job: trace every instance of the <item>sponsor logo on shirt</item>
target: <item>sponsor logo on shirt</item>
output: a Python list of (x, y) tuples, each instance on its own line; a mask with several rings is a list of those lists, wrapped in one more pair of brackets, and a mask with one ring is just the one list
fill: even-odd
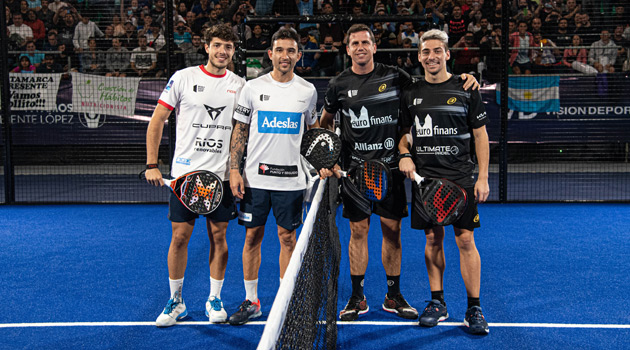
[(384, 83), (380, 85), (378, 89), (379, 92), (382, 92), (386, 90), (387, 86), (388, 85)]
[(194, 150), (198, 152), (217, 153), (222, 153), (223, 140), (219, 140), (211, 138), (204, 138), (196, 137), (194, 145)]
[(172, 87), (174, 83), (174, 80), (170, 80), (166, 86), (165, 88), (165, 92), (171, 91), (170, 90)]
[(258, 170), (259, 175), (279, 177), (298, 177), (298, 165), (279, 165), (264, 163), (259, 163)]
[(238, 92), (235, 90), (227, 89), (227, 92), (232, 94), (236, 94)]
[(358, 90), (349, 90), (347, 91), (348, 97), (352, 98), (358, 94)]
[(198, 85), (194, 85), (193, 87), (193, 91), (196, 92), (203, 92), (205, 88), (204, 86)]
[(213, 121), (217, 119), (217, 118), (226, 107), (227, 106), (224, 106), (216, 108), (204, 104), (204, 106), (210, 117)]
[(450, 105), (454, 104), (457, 100), (457, 98), (456, 97), (452, 97), (447, 100), (447, 104)]
[(418, 137), (429, 137), (447, 135), (458, 135), (458, 128), (441, 128), (437, 125), (433, 126), (432, 118), (428, 113), (424, 120), (422, 125), (418, 116), (415, 117), (416, 135)]
[(230, 130), (232, 129), (231, 125), (221, 125), (207, 124), (197, 123), (193, 123), (192, 126), (193, 128), (206, 129), (228, 130)]
[(260, 133), (281, 134), (299, 134), (300, 130), (302, 114), (297, 112), (287, 112), (265, 111), (258, 111), (258, 130)]
[(414, 98), (413, 103), (413, 105), (420, 105), (422, 103), (423, 99), (421, 98)]
[(382, 150), (383, 148), (383, 144), (381, 143), (363, 143), (355, 142), (355, 147), (354, 145), (355, 150), (360, 151), (367, 151)]
[(381, 117), (371, 116), (370, 117), (367, 109), (364, 105), (360, 111), (359, 116), (356, 115), (352, 109), (349, 109), (349, 113), (351, 126), (355, 129), (364, 128), (368, 128), (372, 125), (376, 125), (391, 124), (395, 122), (391, 115)]
[(250, 116), (251, 112), (251, 109), (243, 106), (239, 104), (239, 106), (238, 104), (235, 110), (236, 112), (237, 113), (241, 114), (245, 116)]
[(269, 95), (261, 94), (260, 97), (260, 101), (267, 101), (271, 98), (270, 97)]
[(423, 154), (444, 155), (457, 155), (459, 152), (459, 148), (456, 146), (417, 146), (416, 149), (417, 154)]
[(481, 113), (476, 117), (479, 121), (480, 120), (486, 119), (487, 115), (485, 111)]
[(180, 157), (176, 158), (176, 164), (190, 165), (191, 160), (187, 158)]

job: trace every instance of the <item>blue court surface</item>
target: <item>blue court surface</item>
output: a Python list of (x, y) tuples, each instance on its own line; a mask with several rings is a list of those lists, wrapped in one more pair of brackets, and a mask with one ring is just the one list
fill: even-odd
[[(259, 279), (259, 294), (263, 309), (263, 317), (244, 326), (210, 325), (203, 313), (209, 290), (208, 243), (204, 221), (199, 221), (189, 247), (189, 257), (183, 292), (190, 316), (176, 326), (165, 329), (157, 329), (153, 323), (168, 301), (169, 293), (166, 259), (171, 234), (166, 205), (27, 205), (21, 206), (0, 206), (0, 294), (4, 306), (0, 318), (0, 349), (255, 349), (279, 284), (278, 263), (279, 246), (272, 217), (263, 244), (263, 259)], [(451, 318), (434, 328), (427, 329), (383, 311), (381, 305), (386, 291), (385, 274), (380, 261), (380, 230), (377, 217), (373, 217), (370, 235), (370, 258), (364, 290), (371, 310), (356, 322), (339, 323), (337, 349), (344, 349), (630, 349), (630, 224), (630, 204), (485, 204), (480, 206), (482, 227), (476, 231), (476, 242), (482, 258), (481, 302), (490, 327), (490, 335), (481, 337), (469, 335), (462, 325), (466, 304), (466, 296), (459, 270), (458, 252), (451, 229), (447, 229), (445, 295)], [(421, 311), (430, 295), (423, 255), (424, 234), (409, 228), (409, 219), (403, 221), (403, 248), (402, 291), (409, 303)], [(228, 230), (230, 254), (222, 296), (228, 313), (233, 313), (244, 298), (241, 253), (245, 230), (233, 222)], [(342, 249), (338, 309), (344, 306), (351, 291), (347, 253), (349, 227), (338, 211), (338, 224)]]

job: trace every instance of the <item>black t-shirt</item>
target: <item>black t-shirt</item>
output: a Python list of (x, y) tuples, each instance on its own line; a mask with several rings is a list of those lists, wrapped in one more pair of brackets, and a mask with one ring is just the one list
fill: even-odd
[(461, 38), (461, 37), (465, 35), (466, 31), (467, 31), (468, 23), (464, 17), (457, 19), (450, 17), (445, 20), (445, 22), (448, 26), (449, 36), (449, 46), (451, 46), (458, 42)]
[(474, 186), (473, 172), (475, 167), (470, 155), (471, 151), (470, 143), (473, 136), (472, 131), (489, 123), (481, 98), (479, 91), (464, 91), (462, 78), (453, 76), (446, 81), (438, 84), (432, 84), (423, 80), (415, 82), (409, 88), (404, 90), (401, 99), (401, 127), (406, 128), (411, 127), (411, 134), (413, 138), (413, 144), (411, 151), (413, 155), (418, 174), (425, 177), (434, 177), (450, 179), (465, 187)]
[(398, 125), (401, 90), (412, 82), (411, 77), (403, 71), (397, 68), (379, 63), (375, 63), (374, 71), (364, 75), (354, 74), (350, 67), (331, 80), (326, 95), (324, 108), (330, 113), (340, 112), (341, 137), (342, 143), (341, 166), (347, 169), (358, 164), (367, 159), (379, 159), (391, 165), (396, 165), (397, 155)]

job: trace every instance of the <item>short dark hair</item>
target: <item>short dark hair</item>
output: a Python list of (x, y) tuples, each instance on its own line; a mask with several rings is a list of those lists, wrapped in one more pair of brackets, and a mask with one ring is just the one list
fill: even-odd
[(300, 36), (296, 31), (295, 29), (291, 28), (285, 28), (283, 27), (273, 34), (271, 41), (272, 41), (272, 46), (275, 41), (282, 39), (288, 39), (293, 40), (297, 43), (299, 44), (300, 42)]
[(204, 31), (203, 36), (206, 44), (210, 44), (213, 38), (217, 38), (226, 41), (237, 43), (239, 40), (238, 36), (236, 36), (229, 25), (225, 24), (217, 24), (210, 27)]
[(374, 43), (376, 42), (375, 39), (374, 35), (371, 29), (366, 25), (361, 23), (358, 23), (353, 25), (347, 30), (348, 41), (351, 34), (364, 31), (367, 31), (371, 41)]

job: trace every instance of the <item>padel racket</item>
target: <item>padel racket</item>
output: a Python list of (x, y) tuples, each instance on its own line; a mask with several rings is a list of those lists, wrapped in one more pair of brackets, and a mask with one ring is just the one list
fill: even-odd
[[(427, 220), (438, 226), (447, 226), (458, 220), (465, 211), (467, 206), (467, 195), (465, 190), (454, 182), (445, 179), (435, 178), (424, 178), (414, 172), (414, 180), (418, 185), (419, 197), (422, 208), (416, 207), (416, 210)], [(418, 201), (413, 203), (417, 205)]]
[[(200, 170), (187, 173), (175, 179), (163, 179), (164, 183), (175, 195), (186, 208), (195, 213), (203, 215), (211, 213), (220, 205), (223, 194), (223, 185), (221, 179), (214, 173)], [(141, 180), (146, 180), (145, 170), (140, 175)]]
[(323, 168), (330, 169), (338, 162), (341, 150), (341, 142), (339, 136), (329, 130), (322, 128), (314, 128), (306, 131), (303, 136), (301, 144), (300, 152), (313, 167), (318, 170)]
[[(368, 160), (348, 171), (340, 171), (342, 176), (350, 179), (350, 185), (355, 187), (360, 194), (367, 199), (374, 202), (380, 202), (386, 199), (391, 191), (392, 174), (389, 166), (385, 163), (379, 160)], [(346, 180), (344, 183), (348, 185)]]

